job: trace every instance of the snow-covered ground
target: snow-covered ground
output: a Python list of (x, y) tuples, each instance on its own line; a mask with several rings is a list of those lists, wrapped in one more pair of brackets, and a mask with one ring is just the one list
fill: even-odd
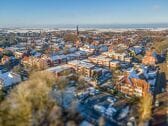
[[(80, 31), (87, 31), (99, 33), (104, 32), (121, 32), (132, 31), (136, 31), (140, 29), (143, 30), (158, 31), (168, 30), (168, 28), (167, 27), (163, 28), (145, 28), (141, 27), (143, 28), (80, 28)], [(16, 28), (6, 29), (5, 31), (8, 33), (12, 32), (15, 33), (22, 33), (31, 32), (35, 32), (39, 33), (45, 31), (45, 32), (60, 31), (72, 30), (76, 30), (76, 27), (70, 28), (66, 27), (68, 28)], [(0, 30), (2, 30), (1, 27)]]

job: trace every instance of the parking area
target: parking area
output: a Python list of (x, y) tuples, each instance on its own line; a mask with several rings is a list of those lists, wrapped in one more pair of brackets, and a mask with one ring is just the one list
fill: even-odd
[[(95, 124), (97, 124), (99, 120), (100, 117), (104, 117), (106, 121), (105, 120), (107, 126), (113, 124), (114, 126), (121, 125), (122, 125), (123, 122), (122, 121), (128, 115), (129, 107), (127, 104), (126, 100), (120, 98), (115, 96), (108, 93), (104, 93), (96, 89), (92, 88), (90, 89), (88, 89), (87, 91), (82, 94), (82, 92), (78, 97), (78, 106), (77, 108), (78, 110), (85, 119)], [(91, 91), (89, 92), (88, 90), (89, 90)], [(94, 92), (96, 93), (93, 93)]]

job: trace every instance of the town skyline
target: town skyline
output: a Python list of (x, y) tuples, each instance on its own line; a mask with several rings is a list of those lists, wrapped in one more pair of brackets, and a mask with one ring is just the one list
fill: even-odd
[(168, 123), (168, 43), (168, 0), (1, 0), (0, 5), (0, 126), (166, 126)]

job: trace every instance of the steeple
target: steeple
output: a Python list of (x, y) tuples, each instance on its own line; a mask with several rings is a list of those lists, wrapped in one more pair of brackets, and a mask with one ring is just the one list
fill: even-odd
[(77, 24), (76, 31), (76, 35), (79, 36), (79, 29)]
[(76, 27), (76, 32), (77, 38), (76, 43), (75, 43), (77, 48), (78, 48), (80, 43), (79, 33), (78, 24)]

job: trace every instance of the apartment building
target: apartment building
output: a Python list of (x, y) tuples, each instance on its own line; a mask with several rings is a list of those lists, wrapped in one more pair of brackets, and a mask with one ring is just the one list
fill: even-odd
[(111, 52), (106, 52), (102, 53), (102, 55), (112, 58), (114, 60), (125, 61), (125, 59), (127, 55), (124, 53), (118, 53), (113, 51)]
[(105, 82), (112, 77), (111, 72), (107, 69), (95, 66), (95, 65), (91, 63), (87, 60), (81, 60), (83, 61), (76, 60), (68, 62), (68, 65), (74, 68), (76, 71), (78, 73), (90, 80), (90, 83), (94, 84), (92, 85), (101, 84)]
[(94, 56), (88, 57), (89, 61), (90, 61), (95, 64), (108, 67), (109, 68), (116, 68), (120, 66), (120, 61), (116, 60), (112, 60), (112, 58), (109, 58), (105, 56), (101, 55), (99, 56)]
[(69, 65), (75, 69), (78, 73), (83, 75), (87, 77), (91, 77), (91, 71), (95, 66), (95, 65), (91, 63), (85, 62), (78, 60), (74, 60), (69, 62), (68, 61), (68, 65)]
[(27, 57), (26, 55), (21, 61), (22, 64), (27, 67), (35, 67), (39, 69), (45, 69), (51, 66), (51, 64), (49, 60), (44, 58), (38, 58), (31, 56)]
[(52, 67), (46, 70), (53, 73), (54, 73), (56, 77), (65, 76), (69, 76), (71, 74), (75, 73), (75, 70), (71, 67), (69, 65), (65, 64), (66, 65), (55, 66), (57, 67)]
[(113, 60), (111, 58), (107, 58), (106, 56), (99, 55), (101, 56), (94, 56), (88, 57), (89, 60), (94, 63), (98, 65), (110, 67), (110, 62)]

